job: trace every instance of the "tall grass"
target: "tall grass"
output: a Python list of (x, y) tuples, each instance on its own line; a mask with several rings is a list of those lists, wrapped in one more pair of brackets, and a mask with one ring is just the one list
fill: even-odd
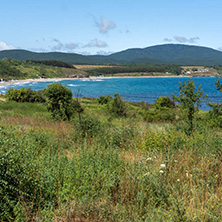
[[(76, 118), (71, 122), (53, 121), (47, 115), (44, 107), (27, 104), (23, 104), (23, 109), (31, 109), (30, 113), (22, 114), (20, 105), (16, 106), (10, 101), (1, 106), (1, 111), (5, 114), (1, 116), (0, 129), (0, 164), (1, 168), (0, 179), (0, 220), (5, 221), (124, 221), (222, 221), (222, 161), (221, 157), (222, 137), (222, 130), (209, 127), (201, 123), (191, 137), (183, 132), (182, 125), (178, 126), (171, 123), (147, 123), (140, 118), (136, 119), (119, 118), (102, 116), (97, 120), (93, 114), (83, 116), (85, 123), (85, 131), (84, 136)], [(9, 109), (17, 115), (7, 113)]]

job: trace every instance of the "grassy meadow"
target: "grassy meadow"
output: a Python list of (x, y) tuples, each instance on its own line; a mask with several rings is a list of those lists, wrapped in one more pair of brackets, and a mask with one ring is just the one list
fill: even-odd
[(139, 103), (125, 102), (125, 111), (123, 115), (117, 115), (112, 112), (109, 103), (101, 103), (100, 99), (86, 98), (78, 98), (80, 103), (84, 110), (81, 114), (81, 125), (77, 111), (69, 121), (54, 120), (48, 111), (46, 103), (19, 103), (12, 101), (0, 101), (0, 164), (1, 168), (0, 179), (0, 207), (0, 221), (54, 221), (58, 222), (79, 221), (197, 221), (222, 221), (222, 149), (222, 129), (212, 124), (208, 112), (199, 112), (195, 118), (193, 135), (186, 134), (186, 124), (181, 117), (179, 109), (174, 108), (170, 109), (158, 110), (155, 106), (143, 102)]

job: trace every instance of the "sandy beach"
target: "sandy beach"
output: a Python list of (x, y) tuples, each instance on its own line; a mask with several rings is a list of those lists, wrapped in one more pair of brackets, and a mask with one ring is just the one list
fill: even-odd
[[(45, 79), (41, 78), (43, 79), (29, 79), (17, 80), (13, 80), (5, 82), (0, 82), (0, 86), (3, 85), (9, 85), (17, 83), (32, 82), (40, 82), (55, 81), (72, 80), (78, 80), (78, 78), (43, 78)], [(88, 78), (80, 78), (83, 79), (105, 79), (122, 78), (170, 78), (187, 77), (192, 77), (190, 76), (124, 76), (106, 77), (102, 77), (104, 76), (96, 77), (92, 76)]]

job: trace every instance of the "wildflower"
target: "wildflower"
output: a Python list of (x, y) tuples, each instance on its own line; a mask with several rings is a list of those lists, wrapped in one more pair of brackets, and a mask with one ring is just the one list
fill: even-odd
[(165, 168), (167, 166), (165, 164), (161, 164), (160, 166), (161, 168)]
[(153, 158), (149, 157), (145, 160), (147, 161), (151, 161), (152, 159)]
[(181, 181), (179, 180), (181, 179), (177, 179), (177, 182)]
[(165, 172), (162, 170), (158, 171), (162, 174)]
[(176, 163), (179, 161), (175, 160), (173, 161)]

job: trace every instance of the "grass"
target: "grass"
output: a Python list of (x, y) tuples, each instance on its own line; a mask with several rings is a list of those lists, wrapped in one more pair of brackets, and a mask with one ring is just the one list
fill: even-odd
[[(84, 221), (202, 221), (222, 221), (222, 163), (221, 159), (222, 133), (221, 128), (212, 128), (203, 122), (198, 127), (192, 136), (187, 136), (183, 131), (183, 124), (179, 122), (157, 122), (149, 123), (143, 120), (139, 113), (134, 117), (117, 117), (112, 115), (105, 105), (99, 105), (96, 99), (83, 98), (81, 102), (85, 109), (82, 117), (87, 123), (86, 135), (82, 135), (77, 116), (69, 122), (55, 121), (49, 115), (44, 104), (22, 104), (10, 102), (0, 102), (1, 119), (0, 124), (0, 164), (5, 173), (0, 174), (1, 191), (0, 206), (1, 204), (0, 217), (2, 221)], [(129, 109), (140, 109), (134, 105)], [(205, 121), (203, 117), (197, 121)], [(7, 186), (3, 185), (7, 182)]]

